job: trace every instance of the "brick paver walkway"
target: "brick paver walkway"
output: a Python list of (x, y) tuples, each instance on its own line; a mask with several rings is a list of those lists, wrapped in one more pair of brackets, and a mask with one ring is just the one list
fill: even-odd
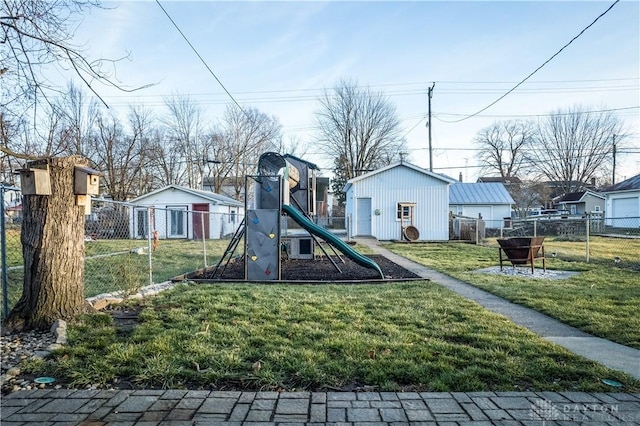
[(567, 392), (473, 392), (459, 393), (403, 392), (244, 392), (161, 390), (112, 391), (104, 390), (37, 390), (16, 392), (2, 398), (1, 426), (44, 425), (122, 426), (243, 425), (318, 425), (322, 424), (345, 425), (478, 425), (588, 425), (640, 425), (640, 394)]

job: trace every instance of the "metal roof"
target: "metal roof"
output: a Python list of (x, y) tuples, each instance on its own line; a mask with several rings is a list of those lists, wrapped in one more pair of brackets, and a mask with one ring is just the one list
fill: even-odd
[(449, 204), (455, 205), (470, 204), (514, 204), (514, 200), (508, 192), (502, 183), (456, 183), (449, 186)]
[(640, 189), (640, 174), (637, 175), (616, 184), (607, 189), (606, 193), (607, 192), (623, 191)]

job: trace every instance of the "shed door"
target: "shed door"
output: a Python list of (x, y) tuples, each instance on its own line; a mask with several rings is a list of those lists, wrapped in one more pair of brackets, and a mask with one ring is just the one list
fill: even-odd
[(628, 198), (618, 198), (612, 200), (612, 218), (640, 217), (640, 213), (638, 210), (638, 198), (632, 197)]
[(362, 236), (371, 236), (372, 232), (371, 209), (371, 198), (357, 198), (356, 203), (356, 230), (355, 234)]
[(210, 238), (209, 227), (209, 204), (193, 204), (193, 227), (194, 239), (203, 239), (203, 224), (204, 226), (204, 238), (206, 239)]

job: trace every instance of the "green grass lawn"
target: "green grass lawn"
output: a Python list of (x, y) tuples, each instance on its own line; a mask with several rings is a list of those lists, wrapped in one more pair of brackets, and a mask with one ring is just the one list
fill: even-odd
[(240, 284), (210, 285), (181, 285), (147, 300), (128, 303), (140, 303), (139, 325), (129, 331), (117, 330), (110, 314), (100, 313), (86, 316), (78, 323), (70, 325), (68, 346), (54, 353), (55, 362), (30, 362), (29, 369), (35, 374), (52, 375), (60, 382), (80, 386), (125, 380), (142, 387), (226, 389), (313, 390), (350, 389), (354, 386), (375, 386), (381, 390), (468, 391), (494, 390), (612, 391), (600, 381), (607, 378), (623, 382), (625, 391), (636, 392), (640, 389), (639, 381), (572, 354), (560, 347), (546, 342), (502, 316), (494, 314), (444, 288), (426, 281), (372, 285), (262, 285)]
[[(98, 240), (86, 244), (85, 273), (85, 293), (87, 297), (103, 293), (123, 290), (132, 291), (149, 284), (149, 262), (146, 249), (146, 240)], [(204, 250), (202, 241), (186, 240), (161, 240), (157, 250), (152, 253), (152, 267), (153, 283), (163, 282), (179, 275), (204, 267)], [(206, 245), (208, 267), (214, 265), (223, 253), (229, 242), (228, 240), (207, 240)], [(145, 247), (144, 255), (133, 254), (128, 251), (137, 247)]]
[[(85, 296), (90, 297), (104, 293), (118, 292), (135, 293), (142, 287), (149, 284), (149, 273), (150, 267), (146, 240), (110, 239), (102, 239), (85, 243), (85, 267), (84, 278)], [(183, 240), (161, 240), (158, 249), (152, 253), (152, 272), (153, 282), (158, 283), (166, 281), (176, 276), (205, 267), (203, 241)], [(7, 265), (11, 268), (7, 274), (9, 307), (13, 307), (21, 295), (23, 286), (23, 265), (19, 230), (14, 230), (7, 234)], [(206, 245), (208, 266), (215, 265), (229, 243), (229, 240), (207, 240)], [(145, 247), (145, 254), (141, 255), (130, 253), (131, 249)]]
[[(551, 269), (579, 271), (578, 275), (565, 280), (530, 279), (473, 273), (474, 270), (498, 265), (498, 249), (459, 243), (426, 243), (422, 244), (390, 244), (385, 247), (403, 256), (519, 304), (525, 305), (592, 334), (629, 346), (640, 349), (640, 280), (637, 272), (599, 263), (596, 264), (547, 258), (547, 267)], [(606, 247), (591, 246), (598, 252), (606, 252)], [(566, 248), (571, 247), (569, 242), (559, 242)], [(584, 247), (584, 243), (574, 243), (575, 245)], [(605, 238), (602, 244), (610, 244)]]

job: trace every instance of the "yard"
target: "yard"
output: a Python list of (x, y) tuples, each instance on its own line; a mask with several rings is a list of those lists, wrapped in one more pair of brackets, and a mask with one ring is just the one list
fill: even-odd
[[(137, 388), (324, 390), (376, 389), (381, 390), (466, 391), (495, 390), (612, 391), (601, 379), (618, 380), (628, 392), (640, 392), (640, 381), (577, 356), (548, 342), (438, 285), (425, 281), (406, 283), (323, 285), (184, 284), (149, 299), (129, 302), (111, 310), (87, 316), (69, 327), (69, 345), (53, 354), (54, 361), (32, 361), (22, 370), (32, 375), (52, 375), (62, 385)], [(640, 298), (636, 272), (605, 265), (549, 259), (548, 268), (580, 271), (579, 276), (563, 281), (521, 279), (472, 273), (475, 269), (497, 265), (497, 248), (452, 243), (432, 244), (388, 244), (395, 252), (601, 336), (636, 348), (640, 347), (638, 309)], [(126, 253), (104, 256), (136, 242), (107, 240), (87, 244), (87, 273), (87, 283), (104, 279), (106, 287), (126, 281), (126, 270), (148, 274), (148, 257)], [(189, 271), (202, 265), (202, 242), (165, 241), (153, 255), (154, 272), (174, 276), (174, 270)], [(227, 241), (206, 242), (212, 265), (225, 249)], [(118, 265), (115, 259), (127, 260)]]
[[(640, 259), (640, 240), (621, 241), (607, 238), (598, 238), (591, 242), (592, 262), (573, 260), (568, 261), (548, 256), (553, 252), (565, 253), (568, 259), (584, 258), (584, 242), (545, 241), (548, 269), (579, 271), (578, 275), (565, 280), (531, 279), (473, 273), (478, 269), (498, 265), (498, 247), (485, 247), (461, 243), (407, 244), (392, 244), (385, 246), (396, 253), (512, 301), (532, 308), (592, 334), (632, 347), (640, 349), (640, 282), (637, 271), (616, 267), (611, 253), (618, 253), (624, 259)], [(620, 250), (620, 243), (625, 243), (624, 250)]]
[(69, 329), (69, 345), (54, 354), (55, 362), (30, 362), (31, 374), (54, 376), (59, 383), (77, 386), (96, 385), (129, 388), (152, 388), (298, 390), (352, 390), (356, 389), (444, 391), (533, 390), (612, 391), (601, 379), (613, 379), (623, 383), (625, 391), (638, 392), (640, 382), (570, 353), (562, 348), (546, 342), (524, 329), (433, 283), (418, 282), (369, 285), (262, 285), (240, 284), (208, 285), (184, 284), (150, 299), (134, 302), (117, 310), (87, 316)]

